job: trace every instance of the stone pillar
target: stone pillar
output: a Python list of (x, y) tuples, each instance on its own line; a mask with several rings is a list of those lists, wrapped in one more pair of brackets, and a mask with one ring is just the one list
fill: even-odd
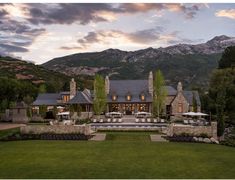
[(85, 124), (84, 127), (84, 134), (86, 135), (90, 135), (91, 133), (91, 126), (87, 124)]
[(148, 79), (148, 88), (149, 92), (153, 98), (153, 75), (152, 71), (150, 71)]
[(75, 83), (74, 78), (72, 78), (70, 82), (70, 99), (72, 99), (76, 94), (76, 81)]
[(105, 78), (105, 89), (106, 95), (109, 94), (110, 87), (110, 83), (109, 78), (107, 75)]
[(211, 121), (211, 134), (213, 138), (217, 139), (218, 138), (217, 135), (217, 122), (213, 121), (212, 123)]

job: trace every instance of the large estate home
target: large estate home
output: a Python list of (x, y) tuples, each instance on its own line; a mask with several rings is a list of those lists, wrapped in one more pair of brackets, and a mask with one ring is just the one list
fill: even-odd
[[(133, 114), (137, 112), (143, 111), (152, 113), (153, 91), (153, 75), (151, 71), (147, 80), (110, 80), (108, 76), (106, 76), (105, 81), (105, 89), (107, 96), (107, 105), (106, 112), (121, 112), (127, 115)], [(82, 112), (83, 116), (90, 116), (93, 114), (92, 107), (94, 96), (93, 91), (86, 89), (82, 91), (76, 91), (76, 83), (73, 78), (70, 83), (70, 91), (66, 92), (54, 93), (49, 93), (39, 94), (39, 95), (33, 105), (34, 108), (38, 109), (38, 106), (45, 105), (49, 111), (51, 109), (55, 106), (59, 107), (63, 107), (68, 106), (72, 104), (79, 104), (82, 108)], [(199, 95), (197, 91), (184, 91), (181, 82), (179, 82), (176, 89), (171, 86), (165, 86), (167, 91), (167, 95), (165, 105), (166, 114), (172, 116), (177, 116), (182, 115), (182, 113), (188, 112), (193, 110), (193, 99), (195, 99), (197, 107), (197, 111), (200, 112), (201, 110), (201, 105)]]

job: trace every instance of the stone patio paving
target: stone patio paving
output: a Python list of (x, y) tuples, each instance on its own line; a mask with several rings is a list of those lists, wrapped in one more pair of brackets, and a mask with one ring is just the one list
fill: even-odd
[(150, 137), (151, 141), (156, 142), (167, 142), (169, 141), (165, 139), (161, 136), (163, 135), (157, 134), (154, 134), (150, 135)]
[(94, 134), (95, 136), (88, 140), (93, 141), (104, 141), (106, 138), (106, 133), (96, 133)]
[(20, 124), (6, 123), (0, 123), (0, 130), (3, 130), (15, 128), (19, 127), (26, 126), (25, 124)]

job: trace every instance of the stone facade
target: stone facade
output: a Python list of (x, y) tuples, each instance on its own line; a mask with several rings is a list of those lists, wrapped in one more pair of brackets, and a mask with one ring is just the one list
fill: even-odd
[(30, 125), (24, 126), (20, 128), (20, 132), (23, 134), (44, 134), (48, 133), (59, 134), (73, 134), (73, 133), (89, 135), (91, 134), (91, 129), (90, 125), (84, 124), (86, 125), (76, 125), (72, 126), (66, 125)]
[(29, 121), (29, 119), (27, 115), (27, 109), (26, 105), (22, 102), (18, 102), (20, 103), (17, 103), (16, 107), (12, 108), (12, 122), (15, 123), (28, 123)]
[[(171, 114), (174, 115), (182, 115), (180, 114), (184, 113), (188, 112), (189, 107), (188, 103), (183, 94), (182, 91), (178, 91), (176, 96), (171, 104)], [(182, 107), (179, 107), (180, 106)]]
[(210, 137), (217, 139), (217, 122), (211, 122), (211, 125), (209, 126), (198, 126), (184, 125), (171, 123), (169, 126), (167, 134), (169, 136), (177, 135), (181, 135), (182, 133), (186, 133), (195, 136), (200, 136), (202, 134), (206, 134)]

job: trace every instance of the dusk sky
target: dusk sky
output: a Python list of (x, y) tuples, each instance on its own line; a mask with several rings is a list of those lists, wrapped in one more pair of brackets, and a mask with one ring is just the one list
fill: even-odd
[(205, 42), (215, 36), (224, 35), (235, 37), (235, 4), (135, 4), (96, 4), (92, 3), (90, 4), (0, 4), (0, 55), (7, 55), (19, 57), (25, 60), (31, 60), (39, 64), (56, 57), (82, 52), (101, 51), (110, 48), (115, 48), (123, 50), (136, 50), (151, 47), (155, 48), (168, 46), (180, 43), (196, 44)]

